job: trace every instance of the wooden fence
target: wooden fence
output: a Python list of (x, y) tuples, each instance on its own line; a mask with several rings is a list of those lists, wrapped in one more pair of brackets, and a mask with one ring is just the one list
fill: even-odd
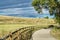
[(31, 39), (34, 28), (32, 25), (31, 27), (27, 27), (21, 28), (13, 32), (11, 32), (7, 35), (2, 38), (0, 38), (0, 40), (30, 40)]

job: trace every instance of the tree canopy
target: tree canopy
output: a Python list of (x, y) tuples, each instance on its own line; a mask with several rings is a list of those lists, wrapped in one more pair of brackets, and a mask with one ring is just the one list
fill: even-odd
[(55, 15), (55, 17), (58, 23), (60, 24), (60, 0), (33, 0), (32, 3), (32, 5), (34, 8), (38, 13), (42, 12), (42, 8), (48, 9), (50, 13), (50, 15)]

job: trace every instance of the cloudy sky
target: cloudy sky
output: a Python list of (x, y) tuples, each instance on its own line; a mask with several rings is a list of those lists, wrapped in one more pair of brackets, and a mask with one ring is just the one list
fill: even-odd
[(12, 16), (25, 17), (31, 17), (35, 18), (38, 17), (42, 17), (49, 16), (50, 18), (54, 16), (51, 16), (47, 13), (49, 13), (48, 10), (44, 9), (43, 8), (43, 13), (45, 14), (38, 14), (31, 5), (32, 0), (0, 0), (0, 15), (5, 15)]

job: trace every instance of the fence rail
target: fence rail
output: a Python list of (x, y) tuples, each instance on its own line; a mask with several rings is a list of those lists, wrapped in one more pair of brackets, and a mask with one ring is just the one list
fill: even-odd
[(21, 28), (13, 32), (11, 32), (7, 35), (1, 38), (0, 39), (1, 40), (30, 40), (31, 37), (34, 29), (34, 27), (32, 26), (28, 27)]

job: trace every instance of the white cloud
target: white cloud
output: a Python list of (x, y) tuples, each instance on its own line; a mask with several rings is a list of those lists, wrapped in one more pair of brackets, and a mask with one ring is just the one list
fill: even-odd
[(34, 7), (28, 7), (24, 8), (12, 8), (0, 10), (2, 13), (3, 14), (16, 14), (27, 13), (38, 13), (32, 8)]
[[(17, 14), (28, 13), (33, 13), (37, 14), (37, 13), (34, 9), (33, 7), (27, 7), (25, 8), (12, 8), (0, 10), (1, 12), (2, 10), (2, 14)], [(49, 14), (49, 11), (45, 9), (42, 9), (42, 13), (47, 14)]]
[(49, 14), (49, 11), (45, 9), (42, 9), (42, 13), (45, 13), (41, 15), (36, 12), (33, 7), (27, 7), (25, 8), (12, 8), (0, 10), (0, 14), (7, 15), (14, 14), (12, 15), (17, 14), (19, 16), (30, 16), (43, 17), (47, 16), (51, 17), (52, 16), (46, 14)]
[(49, 10), (45, 9), (42, 9), (42, 13), (47, 14), (49, 14)]
[(0, 8), (5, 8), (12, 7), (16, 7), (26, 5), (31, 5), (31, 3), (22, 3), (20, 4), (21, 3), (17, 4), (9, 5), (1, 7)]

